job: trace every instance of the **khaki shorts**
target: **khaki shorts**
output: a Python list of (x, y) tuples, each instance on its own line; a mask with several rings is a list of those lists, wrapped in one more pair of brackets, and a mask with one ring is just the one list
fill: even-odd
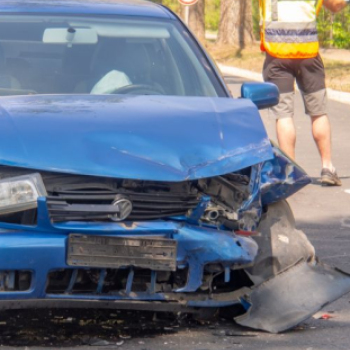
[(294, 84), (296, 82), (302, 95), (305, 108), (305, 113), (312, 117), (327, 114), (327, 97), (325, 83), (325, 73), (323, 63), (319, 55), (315, 58), (301, 59), (283, 59), (273, 57), (267, 54), (264, 65), (263, 72), (264, 80), (276, 84), (280, 91), (280, 101), (278, 105), (270, 109), (270, 113), (277, 119), (280, 118), (293, 117), (294, 113)]

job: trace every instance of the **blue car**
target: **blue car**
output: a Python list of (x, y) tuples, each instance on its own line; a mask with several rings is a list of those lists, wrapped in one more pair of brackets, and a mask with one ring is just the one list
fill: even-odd
[(304, 171), (269, 141), (258, 111), (278, 103), (279, 93), (273, 84), (247, 83), (242, 85), (242, 98), (233, 98), (213, 62), (181, 20), (167, 8), (143, 0), (24, 0), (1, 0), (0, 5), (0, 309), (47, 308), (108, 308), (184, 312), (196, 314), (215, 313), (218, 309), (235, 316), (236, 323), (272, 332), (281, 332), (303, 321), (323, 306), (350, 291), (350, 275), (317, 261), (313, 247), (302, 232), (296, 230), (293, 215), (285, 199), (311, 182)]

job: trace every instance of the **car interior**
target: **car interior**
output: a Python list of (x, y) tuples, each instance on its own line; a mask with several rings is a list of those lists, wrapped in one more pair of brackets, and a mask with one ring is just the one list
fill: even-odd
[(54, 20), (50, 21), (40, 19), (32, 22), (18, 18), (9, 20), (0, 21), (0, 95), (45, 94), (135, 94), (191, 96), (216, 96), (217, 94), (211, 83), (206, 67), (178, 31), (169, 25), (159, 28), (149, 23), (143, 26), (135, 22), (136, 31), (132, 26), (103, 27), (95, 22), (88, 24)]

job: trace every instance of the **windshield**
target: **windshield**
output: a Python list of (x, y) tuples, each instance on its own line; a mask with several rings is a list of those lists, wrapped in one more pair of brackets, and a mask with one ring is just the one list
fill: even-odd
[(226, 96), (211, 66), (185, 29), (178, 22), (155, 19), (146, 19), (130, 17), (87, 17), (57, 16), (8, 15), (0, 17), (0, 95), (57, 94), (116, 94), (202, 96)]

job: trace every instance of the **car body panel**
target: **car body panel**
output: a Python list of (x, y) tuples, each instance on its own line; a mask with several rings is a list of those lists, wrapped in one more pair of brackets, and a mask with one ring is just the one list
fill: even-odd
[(96, 0), (57, 0), (53, 1), (31, 0), (27, 0), (23, 1), (19, 0), (2, 0), (0, 3), (0, 13), (28, 13), (45, 14), (49, 13), (54, 14), (68, 14), (99, 15), (115, 15), (140, 16), (158, 18), (174, 18), (170, 11), (168, 11), (163, 7), (151, 2), (136, 0), (118, 0), (111, 2), (112, 1)]
[(307, 185), (311, 183), (311, 179), (300, 166), (289, 158), (277, 147), (273, 145), (274, 157), (270, 160), (264, 162), (261, 173), (261, 184), (260, 188), (262, 201), (263, 205), (271, 204), (287, 198), (300, 190)]
[(2, 125), (0, 132), (0, 164), (13, 166), (68, 173), (132, 179), (167, 181), (180, 181), (226, 174), (271, 159), (273, 155), (270, 143), (256, 107), (248, 100), (235, 100), (227, 98), (105, 95), (106, 96), (41, 96), (1, 98), (0, 118)]

